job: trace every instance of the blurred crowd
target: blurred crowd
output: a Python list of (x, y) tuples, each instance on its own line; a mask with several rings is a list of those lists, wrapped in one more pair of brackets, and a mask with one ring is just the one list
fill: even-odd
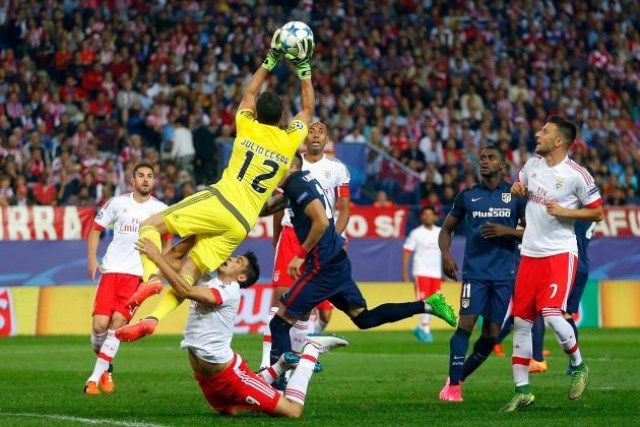
[[(297, 19), (309, 23), (315, 34), (316, 48), (312, 63), (318, 118), (328, 125), (333, 143), (372, 143), (364, 176), (391, 197), (383, 203), (404, 202), (420, 189), (422, 202), (446, 212), (457, 192), (477, 181), (479, 150), (488, 144), (500, 146), (508, 161), (507, 177), (512, 177), (535, 150), (534, 136), (549, 114), (564, 115), (576, 122), (581, 133), (572, 147), (572, 157), (591, 171), (609, 205), (638, 204), (640, 159), (640, 1), (446, 1), (442, 0), (366, 1), (304, 1), (86, 0), (0, 0), (0, 206), (33, 204), (54, 205), (99, 205), (112, 196), (126, 191), (132, 167), (141, 160), (154, 164), (159, 178), (156, 197), (171, 204), (219, 177), (220, 145), (234, 141), (234, 114), (244, 85), (261, 62), (274, 25)], [(288, 63), (280, 64), (268, 85), (284, 95), (286, 120), (299, 109), (298, 82)]]

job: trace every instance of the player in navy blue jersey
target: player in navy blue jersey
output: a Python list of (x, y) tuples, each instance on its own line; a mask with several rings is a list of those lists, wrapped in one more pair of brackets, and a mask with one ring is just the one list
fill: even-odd
[(281, 354), (291, 350), (289, 330), (298, 319), (304, 319), (315, 306), (324, 300), (328, 300), (337, 308), (347, 314), (359, 329), (366, 329), (407, 318), (416, 314), (429, 313), (441, 318), (452, 326), (456, 326), (456, 316), (441, 294), (435, 294), (423, 301), (384, 304), (369, 310), (366, 301), (351, 276), (351, 264), (343, 246), (346, 240), (336, 233), (331, 209), (318, 182), (306, 171), (299, 171), (303, 159), (298, 155), (292, 163), (289, 174), (281, 186), (283, 194), (272, 197), (265, 205), (261, 215), (268, 215), (282, 209), (286, 203), (296, 235), (301, 243), (301, 248), (287, 268), (287, 273), (292, 277), (296, 278), (296, 282), (288, 292), (281, 297), (283, 305), (270, 322), (272, 337), (271, 359), (278, 359)]
[[(450, 359), (449, 376), (439, 396), (442, 401), (462, 402), (461, 383), (485, 361), (490, 354), (498, 336), (511, 298), (515, 279), (518, 240), (522, 237), (523, 231), (517, 228), (519, 221), (524, 223), (525, 201), (520, 198), (511, 197), (510, 184), (503, 180), (504, 154), (496, 147), (487, 147), (482, 150), (480, 160), (481, 183), (466, 189), (459, 193), (449, 214), (446, 218), (439, 236), (439, 245), (442, 252), (444, 273), (453, 280), (457, 280), (458, 267), (450, 252), (453, 229), (461, 220), (466, 222), (466, 242), (462, 273), (462, 284), (460, 306), (460, 322), (450, 341)], [(482, 334), (474, 345), (472, 354), (465, 359), (471, 333), (479, 315), (483, 316)]]

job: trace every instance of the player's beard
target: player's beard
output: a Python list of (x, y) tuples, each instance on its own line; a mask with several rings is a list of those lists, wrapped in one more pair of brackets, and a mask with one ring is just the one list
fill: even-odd
[(152, 191), (150, 187), (147, 189), (145, 189), (141, 186), (136, 188), (136, 192), (142, 196), (148, 196), (151, 192)]

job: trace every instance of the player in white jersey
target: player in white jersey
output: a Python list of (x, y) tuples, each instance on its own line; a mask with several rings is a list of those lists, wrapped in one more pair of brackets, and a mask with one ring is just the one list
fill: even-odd
[[(238, 257), (231, 257), (218, 268), (216, 277), (194, 286), (187, 278), (178, 272), (182, 258), (193, 244), (194, 239), (190, 238), (176, 245), (166, 256), (162, 255), (150, 239), (142, 239), (135, 246), (158, 266), (178, 297), (191, 300), (188, 317), (181, 348), (188, 351), (189, 360), (196, 380), (209, 404), (218, 412), (228, 415), (235, 415), (246, 410), (266, 413), (270, 415), (296, 418), (301, 415), (309, 381), (316, 368), (317, 359), (320, 354), (337, 347), (347, 345), (346, 341), (336, 337), (315, 337), (304, 346), (301, 356), (284, 355), (273, 365), (257, 374), (251, 371), (240, 355), (231, 350), (231, 342), (241, 298), (240, 289), (253, 285), (259, 277), (259, 267), (255, 255), (250, 252)], [(296, 365), (283, 396), (268, 384)]]
[[(133, 192), (114, 197), (107, 202), (99, 211), (88, 237), (87, 248), (88, 269), (89, 277), (94, 281), (97, 271), (102, 272), (94, 300), (91, 342), (97, 357), (93, 372), (87, 381), (84, 392), (89, 395), (96, 395), (102, 392), (111, 393), (115, 387), (111, 373), (111, 362), (118, 350), (119, 341), (115, 336), (115, 330), (127, 324), (134, 313), (125, 308), (126, 303), (141, 282), (142, 268), (140, 257), (134, 246), (138, 238), (138, 230), (140, 223), (152, 215), (165, 209), (166, 205), (151, 196), (155, 178), (152, 166), (147, 164), (139, 164), (134, 169), (132, 179)], [(113, 223), (114, 238), (109, 245), (101, 266), (97, 258), (97, 250), (101, 233)]]
[[(337, 159), (328, 157), (323, 153), (328, 140), (328, 134), (326, 126), (319, 122), (314, 122), (309, 125), (309, 132), (305, 142), (306, 153), (304, 154), (302, 170), (309, 170), (311, 174), (320, 184), (333, 213), (337, 212), (336, 231), (342, 235), (348, 223), (350, 214), (350, 199), (349, 191), (350, 175), (345, 165)], [(300, 245), (291, 222), (289, 209), (274, 214), (273, 220), (274, 228), (275, 256), (272, 280), (273, 289), (271, 309), (263, 331), (263, 349), (261, 367), (270, 366), (271, 338), (269, 323), (281, 305), (280, 298), (285, 293), (295, 284), (295, 280), (287, 274), (287, 267), (298, 251)], [(292, 350), (299, 351), (308, 332), (322, 332), (330, 320), (333, 307), (329, 301), (323, 301), (317, 308), (316, 318), (317, 326), (312, 325), (312, 320), (298, 320), (291, 330)]]
[(520, 263), (517, 275), (513, 299), (514, 333), (514, 345), (512, 361), (515, 389), (514, 396), (501, 411), (512, 412), (531, 404), (535, 400), (529, 385), (529, 366), (532, 353), (531, 329), (537, 315), (541, 313), (547, 326), (553, 329), (562, 349), (568, 354), (573, 370), (568, 396), (572, 400), (580, 398), (584, 392), (588, 379), (588, 369), (583, 361), (573, 329), (563, 316), (567, 300), (577, 267), (577, 246), (573, 222), (577, 219), (597, 222), (603, 219), (603, 202), (592, 177), (586, 170), (567, 157), (568, 148), (576, 136), (576, 125), (561, 117), (551, 116), (543, 127), (536, 134), (536, 156), (527, 161), (511, 189), (512, 194), (518, 197), (529, 197), (525, 213), (527, 226), (524, 231)]
[[(417, 300), (422, 300), (441, 290), (442, 266), (442, 257), (438, 242), (438, 238), (441, 228), (435, 225), (437, 217), (434, 207), (427, 206), (420, 209), (420, 217), (421, 225), (410, 232), (403, 246), (402, 273), (402, 279), (405, 283), (410, 281), (409, 268), (409, 262), (413, 253), (412, 273)], [(433, 343), (433, 338), (430, 329), (430, 314), (422, 314), (419, 325), (414, 329), (414, 333), (419, 340), (426, 343)]]

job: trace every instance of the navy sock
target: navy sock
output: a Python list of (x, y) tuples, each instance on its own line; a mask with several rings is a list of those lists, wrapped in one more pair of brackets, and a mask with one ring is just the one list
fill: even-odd
[(513, 327), (513, 316), (509, 316), (509, 317), (505, 322), (496, 341), (496, 343), (501, 344), (506, 336), (510, 333)]
[(532, 356), (534, 360), (539, 361), (544, 361), (543, 351), (544, 343), (545, 328), (545, 324), (543, 316), (539, 315), (536, 320), (532, 328)]
[(573, 316), (571, 316), (567, 321), (571, 326), (573, 328), (576, 341), (578, 341), (578, 329), (573, 318)]
[(269, 324), (272, 339), (272, 343), (270, 355), (270, 361), (272, 365), (278, 362), (279, 358), (282, 354), (291, 350), (290, 330), (292, 326), (281, 317), (276, 314), (272, 319)]
[(471, 333), (459, 328), (458, 327), (450, 340), (450, 359), (449, 376), (451, 385), (458, 385), (462, 376), (463, 367)]
[(472, 354), (465, 360), (462, 371), (461, 381), (463, 381), (477, 369), (491, 354), (495, 342), (495, 338), (486, 338), (481, 336), (474, 345)]
[(425, 312), (425, 306), (423, 301), (414, 301), (416, 302), (398, 303), (389, 303), (378, 306), (371, 310), (365, 309), (358, 315), (352, 319), (353, 323), (360, 329), (369, 329), (386, 323), (395, 322), (407, 318), (416, 314), (420, 314)]

